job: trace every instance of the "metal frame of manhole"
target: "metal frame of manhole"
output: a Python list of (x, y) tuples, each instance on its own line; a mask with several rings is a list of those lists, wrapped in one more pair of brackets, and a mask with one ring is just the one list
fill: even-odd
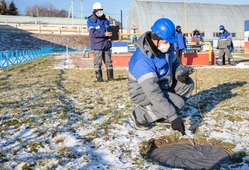
[(209, 144), (198, 144), (193, 146), (192, 144), (186, 142), (184, 143), (170, 143), (163, 145), (160, 147), (153, 146), (147, 154), (146, 159), (153, 162), (159, 163), (160, 165), (165, 166), (171, 168), (180, 168), (186, 170), (206, 170), (213, 169), (211, 170), (220, 169), (221, 165), (224, 164), (229, 165), (232, 163), (231, 160), (231, 153), (229, 153), (226, 149)]

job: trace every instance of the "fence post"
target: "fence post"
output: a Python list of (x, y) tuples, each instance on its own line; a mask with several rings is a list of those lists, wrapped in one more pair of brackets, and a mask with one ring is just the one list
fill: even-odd
[(20, 64), (22, 61), (22, 52), (20, 50), (19, 54), (20, 60)]
[(41, 51), (40, 53), (41, 50), (38, 50), (37, 53), (38, 54), (38, 58), (40, 58), (41, 54)]
[(68, 56), (68, 48), (66, 44), (66, 56)]
[(32, 60), (36, 59), (35, 58), (34, 55), (33, 50), (30, 51), (31, 59)]
[(37, 59), (36, 53), (35, 49), (33, 52), (34, 58), (35, 59)]
[(25, 53), (23, 49), (22, 54), (22, 58), (24, 63), (26, 59), (25, 57)]
[(29, 62), (30, 61), (34, 59), (33, 58), (32, 51), (30, 50), (28, 51), (30, 58)]
[(6, 67), (7, 71), (9, 67), (9, 53), (10, 52), (6, 51)]
[(4, 67), (2, 65), (3, 61), (2, 63), (3, 56), (2, 58), (2, 52), (0, 52), (0, 68)]
[(38, 50), (36, 50), (35, 52), (36, 60), (38, 57)]
[(18, 67), (18, 53), (17, 49), (15, 54), (16, 58), (16, 64)]
[(32, 51), (34, 59), (36, 59), (36, 51), (34, 50)]
[(12, 50), (10, 53), (11, 54), (10, 57), (10, 61), (11, 65), (14, 65), (15, 64), (15, 60), (14, 53)]
[(29, 59), (30, 55), (29, 57), (29, 51), (30, 50), (26, 51), (27, 61), (30, 61), (30, 57)]

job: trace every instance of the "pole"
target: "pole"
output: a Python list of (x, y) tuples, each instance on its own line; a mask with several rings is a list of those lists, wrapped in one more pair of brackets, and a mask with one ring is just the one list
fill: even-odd
[(187, 29), (187, 23), (186, 10), (186, 0), (184, 0), (184, 30), (186, 33)]
[[(121, 11), (121, 35), (123, 32), (123, 24), (122, 17), (123, 19), (122, 14), (122, 9)], [(122, 39), (123, 39), (122, 35), (121, 38)]]
[(74, 17), (74, 0), (72, 0), (72, 20)]
[(72, 8), (71, 10), (72, 6), (72, 0), (71, 1), (68, 14), (68, 20), (70, 17), (71, 12)]
[(81, 19), (83, 19), (83, 0), (81, 0)]

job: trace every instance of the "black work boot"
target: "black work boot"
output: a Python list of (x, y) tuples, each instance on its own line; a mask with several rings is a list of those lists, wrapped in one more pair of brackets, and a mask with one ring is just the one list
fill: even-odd
[(230, 65), (235, 66), (236, 65), (233, 59), (228, 59), (229, 66)]
[(96, 70), (95, 72), (97, 81), (99, 82), (103, 82), (104, 81), (102, 75), (102, 70)]
[(107, 69), (106, 72), (107, 70), (107, 75), (108, 81), (114, 80), (113, 71), (113, 69)]
[(216, 64), (219, 66), (223, 66), (223, 61), (219, 62)]
[(137, 120), (136, 114), (135, 111), (133, 111), (130, 116), (134, 124), (135, 129), (140, 130), (148, 130), (150, 128), (148, 124), (149, 123), (139, 123)]
[(225, 55), (223, 55), (222, 62), (223, 65), (226, 65)]

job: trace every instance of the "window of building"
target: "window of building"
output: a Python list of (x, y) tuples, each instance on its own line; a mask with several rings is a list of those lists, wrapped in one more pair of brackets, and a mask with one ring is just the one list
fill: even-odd
[[(218, 37), (219, 33), (220, 32), (214, 32), (213, 35), (213, 37)], [(230, 33), (231, 37), (236, 37), (236, 33)]]
[(218, 37), (219, 33), (220, 32), (213, 32), (213, 37)]
[(231, 33), (232, 38), (233, 37), (236, 37), (236, 33)]
[(190, 37), (191, 35), (191, 33), (185, 32), (183, 32), (183, 35), (186, 37)]

